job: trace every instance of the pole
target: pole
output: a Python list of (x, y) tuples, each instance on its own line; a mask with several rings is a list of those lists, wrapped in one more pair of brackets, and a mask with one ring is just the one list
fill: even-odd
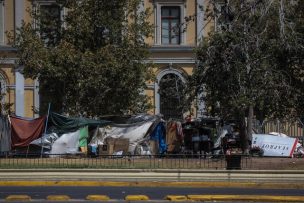
[[(43, 135), (47, 134), (46, 133), (48, 124), (48, 120), (51, 104), (50, 102), (48, 105), (48, 109), (46, 121), (44, 133)], [(44, 146), (42, 142), (42, 138), (43, 136), (41, 138), (41, 158), (43, 153), (43, 148)]]

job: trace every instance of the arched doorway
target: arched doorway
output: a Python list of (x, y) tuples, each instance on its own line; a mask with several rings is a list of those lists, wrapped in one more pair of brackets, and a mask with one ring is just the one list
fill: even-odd
[(159, 80), (158, 86), (159, 104), (159, 113), (161, 113), (164, 117), (164, 119), (174, 118), (175, 119), (182, 119), (183, 117), (183, 113), (184, 111), (183, 106), (185, 98), (185, 84), (180, 74), (177, 74), (173, 72), (167, 72), (167, 73), (162, 75), (162, 76)]

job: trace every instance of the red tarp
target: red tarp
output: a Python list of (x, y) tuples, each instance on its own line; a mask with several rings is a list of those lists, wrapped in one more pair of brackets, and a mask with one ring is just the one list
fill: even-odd
[(19, 117), (10, 116), (11, 122), (11, 130), (12, 148), (17, 147), (24, 147), (29, 145), (33, 140), (37, 139), (42, 135), (44, 128), (45, 124), (46, 116), (41, 117), (36, 119), (29, 120)]

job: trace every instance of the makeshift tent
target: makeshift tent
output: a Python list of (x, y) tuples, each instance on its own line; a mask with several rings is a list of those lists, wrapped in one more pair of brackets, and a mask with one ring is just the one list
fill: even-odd
[(71, 133), (67, 133), (62, 135), (53, 143), (50, 153), (51, 154), (55, 156), (61, 154), (76, 154), (79, 150), (78, 151), (79, 147), (80, 129), (76, 131)]
[(144, 115), (136, 115), (138, 116), (133, 116), (129, 119), (124, 120), (124, 122), (129, 124), (120, 124), (112, 123), (109, 125), (98, 129), (95, 133), (89, 145), (91, 146), (102, 145), (106, 144), (105, 142), (106, 138), (112, 138), (116, 139), (120, 138), (129, 140), (129, 145), (128, 152), (131, 154), (135, 154), (136, 148), (141, 146), (142, 144), (145, 145), (149, 142), (150, 138), (150, 134), (159, 122), (160, 118), (156, 116)]
[(12, 148), (21, 147), (25, 147), (29, 145), (32, 141), (40, 137), (43, 133), (45, 124), (46, 116), (43, 116), (39, 118), (35, 119), (29, 119), (20, 117), (10, 116), (11, 124), (11, 132)]
[(49, 116), (49, 120), (50, 126), (51, 126), (55, 127), (58, 133), (61, 134), (75, 131), (81, 128), (86, 126), (93, 127), (104, 126), (110, 123), (111, 123), (111, 121), (101, 120), (88, 119), (88, 118), (81, 117), (75, 118), (77, 117), (68, 117), (61, 115), (57, 113), (51, 112)]
[(6, 117), (1, 115), (0, 116), (0, 154), (2, 153), (9, 152), (11, 148), (11, 130), (9, 121), (7, 115)]

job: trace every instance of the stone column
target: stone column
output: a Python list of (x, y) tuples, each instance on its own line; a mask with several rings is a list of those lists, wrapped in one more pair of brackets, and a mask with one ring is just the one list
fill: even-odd
[[(16, 85), (15, 94), (15, 111), (16, 115), (20, 116), (24, 116), (24, 77), (22, 73), (23, 69), (23, 67), (17, 67), (15, 71), (15, 81)], [(17, 28), (21, 27), (24, 14), (24, 0), (14, 0), (14, 4), (15, 26), (15, 33), (17, 29)]]

